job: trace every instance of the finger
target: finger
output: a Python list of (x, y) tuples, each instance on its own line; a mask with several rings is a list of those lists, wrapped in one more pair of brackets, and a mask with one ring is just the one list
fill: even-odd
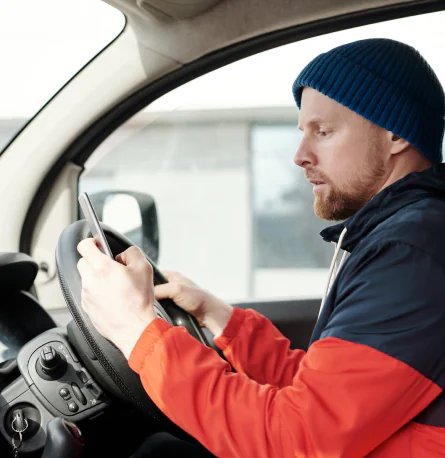
[(108, 256), (102, 253), (97, 246), (93, 238), (88, 238), (83, 240), (78, 244), (77, 248), (81, 256), (85, 258), (87, 262), (92, 268), (97, 269), (101, 268), (109, 259)]
[(174, 271), (166, 270), (162, 270), (161, 272), (170, 284), (171, 283), (176, 283), (193, 288), (198, 288), (200, 287), (189, 278), (185, 276), (178, 272)]
[(180, 286), (176, 283), (166, 283), (164, 284), (158, 285), (154, 287), (154, 292), (155, 298), (156, 300), (169, 299), (175, 300), (175, 299), (179, 294), (180, 290)]
[(129, 267), (133, 267), (142, 263), (150, 264), (142, 252), (138, 247), (132, 246), (120, 254), (116, 257), (120, 259), (117, 261)]
[(161, 270), (161, 272), (168, 281), (170, 282), (174, 280), (176, 277), (176, 279), (182, 277), (182, 275), (175, 271), (169, 270)]

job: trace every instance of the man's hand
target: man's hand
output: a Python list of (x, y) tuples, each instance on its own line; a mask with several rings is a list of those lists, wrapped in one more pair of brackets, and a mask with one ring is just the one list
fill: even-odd
[(114, 343), (128, 359), (138, 339), (148, 324), (156, 318), (153, 306), (154, 297), (153, 286), (153, 269), (139, 248), (131, 247), (116, 257), (117, 263), (101, 252), (93, 239), (89, 238), (80, 242), (77, 248), (82, 257), (79, 261), (77, 267), (82, 280), (81, 304), (99, 333)]
[(161, 271), (167, 279), (168, 283), (156, 286), (154, 291), (156, 300), (168, 298), (172, 300), (180, 307), (195, 317), (200, 325), (206, 327), (216, 338), (222, 333), (230, 318), (233, 311), (233, 307), (227, 304), (210, 293), (200, 288), (189, 279), (176, 272), (168, 271)]

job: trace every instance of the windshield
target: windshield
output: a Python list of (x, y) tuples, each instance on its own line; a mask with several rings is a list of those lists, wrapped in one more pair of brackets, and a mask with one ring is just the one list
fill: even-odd
[(125, 25), (125, 18), (121, 12), (98, 0), (21, 0), (1, 0), (0, 5), (0, 53), (2, 65), (0, 76), (0, 152), (29, 119), (83, 66), (118, 35)]

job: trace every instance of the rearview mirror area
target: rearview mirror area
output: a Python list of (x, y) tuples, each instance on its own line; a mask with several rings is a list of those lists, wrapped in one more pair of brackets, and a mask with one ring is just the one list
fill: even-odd
[(116, 230), (130, 239), (134, 244), (138, 246), (151, 258), (153, 262), (157, 263), (159, 258), (159, 230), (156, 206), (154, 200), (150, 195), (133, 191), (119, 190), (113, 191), (103, 191), (89, 194), (90, 199), (94, 207), (100, 221), (112, 227)]

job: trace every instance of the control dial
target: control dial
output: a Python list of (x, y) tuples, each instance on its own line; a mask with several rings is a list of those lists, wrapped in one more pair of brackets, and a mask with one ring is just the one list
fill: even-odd
[(38, 362), (38, 368), (37, 368), (39, 375), (46, 379), (50, 378), (53, 379), (58, 379), (66, 372), (67, 366), (66, 360), (62, 357), (60, 353), (51, 346), (47, 345), (42, 348)]

